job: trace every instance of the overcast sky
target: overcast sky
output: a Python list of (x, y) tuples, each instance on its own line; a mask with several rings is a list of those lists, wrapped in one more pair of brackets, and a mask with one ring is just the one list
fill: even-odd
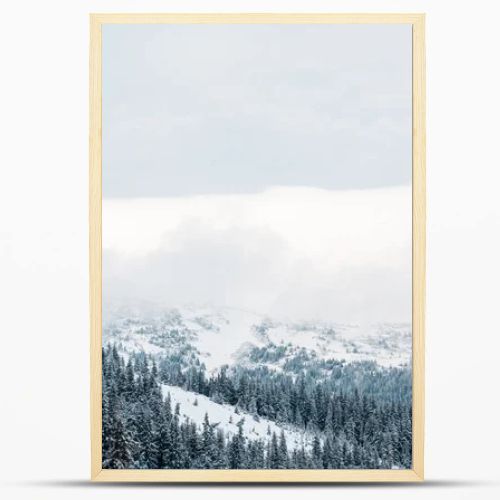
[(104, 25), (103, 34), (103, 299), (153, 300), (176, 306), (185, 302), (239, 307), (281, 317), (304, 319), (318, 318), (341, 322), (411, 322), (411, 26), (388, 25), (146, 25)]
[(155, 197), (213, 193), (258, 192), (270, 185), (310, 186), (331, 189), (366, 188), (409, 184), (411, 176), (411, 25), (103, 25), (103, 197)]

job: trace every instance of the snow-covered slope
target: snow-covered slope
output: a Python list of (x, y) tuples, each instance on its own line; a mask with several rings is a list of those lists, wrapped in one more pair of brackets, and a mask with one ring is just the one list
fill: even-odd
[(119, 342), (126, 351), (143, 351), (153, 354), (173, 354), (192, 355), (202, 360), (210, 371), (226, 364), (238, 364), (265, 363), (255, 353), (255, 348), (281, 349), (271, 364), (278, 369), (287, 359), (299, 355), (317, 359), (333, 359), (351, 361), (373, 360), (384, 366), (393, 366), (409, 363), (411, 356), (411, 326), (406, 324), (346, 325), (317, 321), (289, 322), (276, 320), (251, 312), (238, 309), (190, 306), (143, 310), (115, 309), (104, 324), (104, 342)]
[(225, 435), (230, 437), (238, 433), (237, 423), (243, 420), (243, 433), (250, 440), (262, 439), (266, 442), (271, 438), (273, 431), (279, 437), (283, 429), (289, 450), (298, 449), (303, 447), (307, 449), (311, 446), (313, 436), (305, 432), (300, 431), (291, 426), (279, 426), (274, 422), (261, 417), (257, 420), (251, 415), (241, 411), (237, 414), (233, 405), (219, 404), (202, 395), (190, 392), (176, 386), (162, 385), (162, 390), (165, 397), (170, 394), (173, 408), (176, 403), (180, 403), (180, 418), (188, 418), (196, 423), (200, 429), (206, 413), (210, 422), (224, 431)]

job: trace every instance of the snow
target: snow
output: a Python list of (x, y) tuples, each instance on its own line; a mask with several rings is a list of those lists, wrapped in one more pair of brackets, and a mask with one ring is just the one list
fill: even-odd
[[(253, 347), (263, 347), (267, 345), (291, 345), (290, 356), (302, 349), (319, 359), (333, 359), (349, 361), (375, 361), (382, 366), (397, 366), (410, 363), (412, 346), (411, 324), (401, 324), (347, 325), (317, 321), (299, 322), (277, 321), (250, 311), (227, 307), (196, 306), (192, 305), (173, 308), (161, 308), (153, 312), (124, 311), (104, 326), (104, 341), (120, 342), (127, 351), (141, 351), (151, 354), (175, 352), (188, 344), (197, 350), (197, 355), (211, 373), (224, 364), (249, 364), (246, 354)], [(286, 357), (272, 365), (277, 370), (286, 361)], [(169, 332), (176, 332), (175, 336), (169, 336)]]
[[(197, 339), (192, 342), (198, 349), (205, 364), (210, 371), (226, 364), (231, 365), (236, 361), (239, 350), (246, 344), (258, 344), (257, 339), (252, 338), (252, 326), (261, 320), (260, 316), (254, 313), (238, 309), (226, 308), (222, 310), (214, 310), (210, 308), (182, 308), (182, 313), (186, 325), (198, 333)], [(212, 329), (203, 329), (200, 324), (200, 318), (202, 325), (204, 320), (215, 327)]]
[(373, 360), (383, 366), (397, 366), (408, 363), (411, 358), (411, 326), (404, 324), (388, 324), (349, 325), (330, 323), (306, 323), (304, 324), (282, 324), (274, 325), (270, 328), (267, 336), (270, 341), (277, 345), (290, 342), (294, 345), (315, 353), (321, 359), (343, 359), (347, 361), (358, 361)]
[[(411, 359), (411, 324), (386, 324), (348, 325), (320, 322), (296, 323), (278, 322), (255, 313), (238, 309), (226, 308), (214, 309), (206, 308), (202, 310), (182, 308), (181, 312), (187, 326), (197, 332), (196, 338), (193, 342), (200, 352), (201, 357), (210, 371), (224, 364), (230, 365), (241, 360), (241, 353), (253, 346), (262, 347), (271, 342), (277, 345), (291, 343), (294, 347), (303, 348), (310, 352), (314, 352), (319, 359), (343, 359), (347, 361), (356, 361), (373, 360), (383, 366), (397, 366), (409, 363)], [(200, 327), (199, 318), (211, 323), (213, 328), (208, 330)], [(257, 334), (255, 328), (264, 325), (266, 334)]]
[[(260, 416), (258, 423), (252, 415), (239, 410), (239, 414), (235, 413), (235, 407), (227, 404), (219, 404), (202, 395), (187, 391), (179, 387), (162, 384), (162, 392), (165, 397), (170, 394), (173, 410), (176, 403), (180, 403), (180, 411), (181, 417), (188, 418), (196, 423), (200, 429), (206, 412), (210, 423), (218, 423), (218, 428), (222, 429), (226, 435), (232, 436), (238, 433), (237, 423), (244, 418), (243, 429), (244, 435), (251, 440), (262, 439), (267, 442), (274, 432), (279, 436), (283, 429), (289, 451), (303, 447), (307, 448), (311, 446), (312, 436), (291, 426), (283, 425), (281, 426)], [(269, 428), (271, 434), (267, 433)]]
[(143, 352), (147, 354), (162, 354), (163, 350), (162, 348), (150, 343), (143, 335), (139, 337), (135, 337), (128, 340), (123, 340), (122, 343), (123, 349), (128, 352)]

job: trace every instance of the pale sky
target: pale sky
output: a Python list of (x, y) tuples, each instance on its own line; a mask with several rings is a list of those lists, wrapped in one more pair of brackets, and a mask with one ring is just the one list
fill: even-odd
[(328, 189), (355, 189), (409, 184), (411, 177), (411, 25), (103, 25), (103, 197), (155, 197), (223, 193), (256, 192), (273, 185), (307, 186)]
[(302, 319), (326, 319), (339, 322), (411, 322), (411, 26), (383, 25), (267, 25), (164, 25), (158, 26), (106, 25), (103, 29), (103, 287), (104, 300), (159, 301), (169, 305), (192, 303), (239, 307), (274, 316)]

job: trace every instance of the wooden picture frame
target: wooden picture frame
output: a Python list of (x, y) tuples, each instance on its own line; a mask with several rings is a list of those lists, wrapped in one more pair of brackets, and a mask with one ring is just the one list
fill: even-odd
[[(206, 482), (413, 482), (424, 480), (424, 320), (425, 298), (425, 89), (424, 14), (272, 14), (90, 14), (90, 248), (90, 340), (91, 404), (91, 477), (92, 481)], [(412, 318), (413, 428), (412, 469), (406, 470), (135, 470), (107, 470), (102, 468), (101, 458), (102, 448), (101, 438), (102, 432), (102, 356), (101, 352), (102, 342), (102, 181), (101, 173), (102, 149), (102, 111), (101, 107), (102, 87), (101, 73), (102, 55), (101, 28), (107, 24), (204, 24), (209, 23), (256, 24), (374, 24), (411, 24), (413, 34), (413, 112), (412, 253)]]

